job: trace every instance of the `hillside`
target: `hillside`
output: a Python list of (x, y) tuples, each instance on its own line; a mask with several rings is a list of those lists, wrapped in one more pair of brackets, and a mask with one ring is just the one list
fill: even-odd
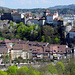
[(75, 4), (70, 4), (72, 5), (60, 5), (52, 7), (49, 7), (49, 9), (63, 9), (64, 8), (75, 9)]
[[(46, 8), (49, 10), (50, 10), (51, 13), (55, 13), (53, 12), (58, 11), (59, 14), (75, 14), (75, 4), (70, 4), (72, 5), (62, 5)], [(47, 9), (43, 8), (37, 8), (33, 9), (13, 9), (16, 10), (19, 12), (24, 12), (22, 13), (26, 12), (29, 12), (40, 15), (44, 13), (43, 12)], [(13, 10), (5, 7), (0, 7), (0, 13), (7, 12), (11, 12)]]

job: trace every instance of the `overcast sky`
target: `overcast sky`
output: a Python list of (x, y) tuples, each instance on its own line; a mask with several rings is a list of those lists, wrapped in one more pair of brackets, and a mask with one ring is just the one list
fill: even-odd
[(39, 8), (46, 8), (58, 5), (65, 5), (74, 4), (75, 2), (75, 0), (0, 0), (0, 6), (6, 7), (14, 9), (15, 7), (15, 9), (19, 8), (24, 9), (25, 8), (26, 9)]

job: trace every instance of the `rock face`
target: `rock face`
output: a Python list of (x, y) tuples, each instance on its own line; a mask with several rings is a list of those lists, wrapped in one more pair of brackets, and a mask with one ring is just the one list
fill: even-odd
[(72, 26), (70, 25), (68, 26), (62, 26), (62, 30), (64, 31), (65, 39), (66, 37), (66, 36), (72, 28)]
[[(10, 25), (10, 23), (13, 21), (5, 20), (0, 20), (0, 29), (5, 29), (3, 28), (7, 29)], [(13, 22), (13, 26), (17, 25), (15, 24), (17, 23)]]
[(70, 26), (65, 26), (65, 30), (68, 34), (69, 32), (72, 28), (72, 26), (68, 25)]
[(9, 23), (9, 20), (0, 20), (0, 29), (3, 29), (4, 27), (7, 28)]

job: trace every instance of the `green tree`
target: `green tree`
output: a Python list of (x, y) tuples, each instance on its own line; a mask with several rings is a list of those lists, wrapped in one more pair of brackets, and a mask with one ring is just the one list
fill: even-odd
[(56, 69), (57, 69), (59, 75), (64, 75), (65, 71), (65, 67), (63, 63), (62, 62), (58, 62), (56, 65)]
[(70, 60), (67, 64), (66, 66), (65, 64), (66, 69), (64, 70), (66, 71), (65, 74), (66, 75), (75, 75), (75, 60), (74, 59), (70, 59)]
[(17, 70), (17, 75), (27, 75), (27, 71), (30, 70), (26, 67), (21, 67), (21, 68)]
[(42, 36), (42, 41), (40, 42), (45, 42), (45, 38), (46, 37)]
[(7, 74), (10, 75), (17, 75), (17, 71), (18, 67), (14, 65), (15, 66), (12, 66), (8, 67)]
[(49, 36), (48, 35), (46, 42), (48, 42), (50, 45), (52, 42), (51, 37)]
[(35, 70), (31, 67), (29, 67), (29, 69), (27, 73), (27, 75), (41, 75), (41, 73), (39, 71)]
[(7, 73), (3, 71), (0, 70), (0, 75), (7, 75)]
[(56, 44), (60, 44), (60, 38), (56, 37), (54, 43)]
[(48, 71), (53, 75), (53, 74), (57, 74), (57, 70), (53, 64), (51, 63), (52, 64), (48, 64)]

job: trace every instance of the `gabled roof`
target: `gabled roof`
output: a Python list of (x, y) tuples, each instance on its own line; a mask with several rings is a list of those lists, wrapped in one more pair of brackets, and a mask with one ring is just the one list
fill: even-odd
[(53, 14), (49, 14), (46, 16), (53, 16)]
[(32, 46), (46, 46), (47, 44), (47, 43), (35, 42), (29, 41), (28, 44)]
[(60, 17), (56, 17), (55, 19), (54, 17), (54, 21), (63, 21)]
[(20, 13), (16, 12), (11, 14), (14, 16), (19, 15), (21, 15), (21, 13)]
[(38, 53), (36, 54), (43, 53), (43, 48), (41, 47), (36, 46), (32, 46), (32, 53)]
[(50, 11), (48, 9), (43, 12), (45, 13), (50, 13)]
[(24, 17), (32, 17), (32, 15), (28, 13), (24, 15), (26, 16)]
[[(56, 53), (61, 54), (66, 53), (66, 45), (60, 45), (54, 44), (50, 44), (50, 51), (54, 52), (53, 53)], [(54, 51), (54, 50), (55, 50), (56, 51)]]
[(6, 39), (2, 42), (5, 42), (7, 45), (7, 43), (11, 43), (12, 42), (8, 39)]
[(29, 50), (29, 45), (27, 44), (15, 44), (12, 49), (15, 50)]

